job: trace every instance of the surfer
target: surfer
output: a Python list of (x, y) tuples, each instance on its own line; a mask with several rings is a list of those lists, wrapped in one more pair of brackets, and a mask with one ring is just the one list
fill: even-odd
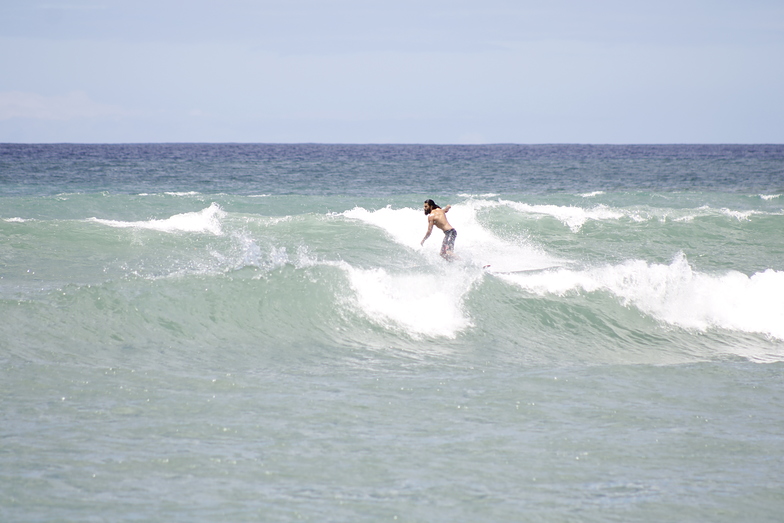
[(442, 243), (440, 255), (445, 259), (450, 261), (454, 256), (454, 243), (457, 233), (455, 229), (450, 225), (445, 215), (450, 209), (452, 205), (448, 205), (443, 209), (435, 203), (431, 198), (424, 201), (424, 212), (428, 219), (428, 228), (426, 234), (419, 245), (423, 245), (431, 234), (434, 225), (444, 232), (444, 239)]

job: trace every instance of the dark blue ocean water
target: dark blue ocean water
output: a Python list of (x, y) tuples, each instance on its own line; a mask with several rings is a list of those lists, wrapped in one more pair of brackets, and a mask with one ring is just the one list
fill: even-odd
[(51, 194), (55, 192), (102, 191), (129, 193), (165, 191), (199, 191), (208, 193), (382, 196), (419, 193), (495, 192), (504, 194), (636, 190), (677, 191), (781, 191), (784, 186), (784, 145), (432, 145), (214, 144), (42, 145), (0, 144), (0, 177), (4, 194)]

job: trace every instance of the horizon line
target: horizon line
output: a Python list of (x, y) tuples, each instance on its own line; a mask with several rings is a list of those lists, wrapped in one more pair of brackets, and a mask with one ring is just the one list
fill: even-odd
[(356, 146), (464, 146), (472, 147), (483, 146), (680, 146), (742, 146), (747, 145), (762, 146), (775, 146), (784, 145), (784, 143), (770, 142), (625, 142), (532, 142), (528, 143), (512, 142), (468, 143), (386, 142), (281, 142), (221, 141), (217, 142), (201, 141), (189, 141), (117, 142), (83, 142), (60, 141), (56, 142), (0, 142), (0, 146), (15, 145), (325, 145)]

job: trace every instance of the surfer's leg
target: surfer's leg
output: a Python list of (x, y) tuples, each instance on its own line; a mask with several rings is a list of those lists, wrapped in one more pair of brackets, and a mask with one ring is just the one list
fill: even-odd
[(454, 245), (455, 239), (457, 234), (455, 229), (451, 229), (445, 232), (444, 239), (442, 243), (441, 252), (441, 256), (447, 259), (451, 259), (454, 255)]

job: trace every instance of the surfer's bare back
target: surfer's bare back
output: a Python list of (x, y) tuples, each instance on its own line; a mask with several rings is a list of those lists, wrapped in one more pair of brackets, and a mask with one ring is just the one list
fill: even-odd
[(454, 256), (454, 243), (457, 233), (455, 229), (450, 225), (445, 215), (450, 209), (452, 205), (448, 205), (443, 209), (435, 203), (431, 198), (424, 201), (424, 212), (428, 219), (428, 226), (426, 234), (419, 245), (423, 245), (431, 234), (434, 225), (443, 231), (445, 235), (443, 240), (440, 254), (444, 259), (451, 260)]

